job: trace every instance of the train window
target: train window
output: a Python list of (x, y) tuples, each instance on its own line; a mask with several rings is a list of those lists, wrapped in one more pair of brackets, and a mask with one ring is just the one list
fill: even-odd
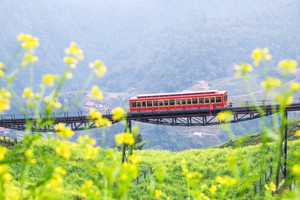
[(176, 99), (176, 105), (181, 105), (181, 100), (180, 99)]
[(215, 103), (215, 97), (211, 97), (210, 100), (211, 103)]
[(163, 106), (164, 105), (163, 102), (165, 101), (161, 100), (159, 102), (159, 106)]
[(141, 102), (137, 102), (137, 107), (141, 107)]
[(204, 103), (204, 98), (199, 98), (199, 103)]
[(146, 101), (143, 101), (142, 103), (142, 107), (146, 107)]
[(209, 103), (209, 98), (205, 98), (205, 103)]
[(197, 98), (193, 98), (192, 100), (193, 104), (198, 104), (198, 99)]
[(170, 100), (170, 105), (175, 105), (175, 100)]
[(136, 102), (131, 102), (132, 107), (136, 107)]
[(169, 100), (164, 100), (164, 103), (167, 107), (169, 104)]
[(147, 105), (148, 107), (152, 107), (152, 101), (147, 101)]
[(227, 101), (227, 95), (224, 96), (224, 101)]
[(186, 103), (186, 99), (182, 99), (182, 105), (185, 105)]
[(191, 104), (192, 103), (191, 99), (187, 99), (187, 104)]
[(218, 102), (216, 103), (221, 102), (221, 97), (216, 97), (216, 102)]
[(154, 106), (158, 106), (158, 101), (153, 101)]

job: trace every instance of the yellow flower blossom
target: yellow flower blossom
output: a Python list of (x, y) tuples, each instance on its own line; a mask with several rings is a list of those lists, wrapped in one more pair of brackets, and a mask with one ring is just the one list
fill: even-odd
[(134, 144), (134, 141), (133, 134), (126, 132), (124, 133), (118, 134), (115, 136), (115, 140), (117, 145), (125, 144), (132, 145)]
[(34, 93), (33, 93), (31, 88), (25, 88), (23, 92), (22, 98), (32, 98), (34, 95)]
[(120, 107), (118, 107), (112, 110), (112, 119), (116, 121), (124, 119), (126, 117), (126, 113), (124, 109)]
[(56, 147), (55, 151), (56, 149), (56, 153), (57, 153), (63, 157), (67, 159), (69, 159), (71, 155), (71, 150), (67, 142), (66, 141), (63, 141)]
[(65, 48), (65, 53), (74, 57), (79, 60), (82, 60), (83, 58), (83, 52), (80, 48), (75, 42), (71, 42), (70, 47), (66, 49)]
[(62, 123), (60, 123), (54, 126), (54, 130), (56, 131), (58, 136), (64, 138), (68, 138), (72, 137), (74, 133), (71, 129), (72, 128), (67, 127)]
[(288, 105), (292, 104), (293, 100), (293, 97), (290, 95), (285, 96), (287, 95), (281, 95), (281, 94), (277, 96), (277, 100), (279, 101), (281, 105)]
[(132, 164), (136, 164), (142, 162), (142, 158), (139, 156), (135, 156), (133, 153), (129, 158), (129, 159)]
[(94, 73), (99, 77), (103, 76), (106, 72), (107, 70), (103, 63), (99, 60), (97, 60), (93, 63), (91, 63), (89, 64), (90, 68), (94, 69)]
[(222, 185), (229, 187), (233, 186), (233, 185), (237, 184), (237, 180), (234, 178), (232, 178), (228, 176), (223, 177), (219, 176), (217, 176), (216, 179), (216, 181)]
[(21, 63), (22, 66), (24, 67), (31, 63), (36, 62), (38, 61), (38, 57), (31, 55), (33, 54), (26, 53), (28, 54), (25, 54)]
[[(74, 57), (68, 56), (66, 57), (64, 57), (63, 61), (68, 64), (77, 64), (78, 62)], [(71, 67), (74, 68), (76, 67)]]
[(249, 72), (253, 71), (253, 69), (251, 65), (249, 64), (243, 64), (241, 65), (236, 65), (235, 64), (234, 69), (237, 71), (235, 75), (236, 77), (245, 76), (247, 75), (247, 72)]
[(299, 84), (296, 82), (292, 82), (290, 85), (291, 88), (293, 92), (297, 92), (299, 89)]
[(159, 198), (163, 193), (161, 190), (157, 190), (156, 188), (155, 193), (155, 197)]
[(32, 35), (26, 34), (22, 34), (22, 33), (17, 36), (17, 40), (21, 42), (21, 45), (23, 48), (32, 50), (34, 48), (39, 46), (39, 43), (38, 38), (34, 37), (30, 36)]
[(230, 120), (232, 116), (233, 115), (231, 111), (221, 111), (223, 112), (219, 112), (217, 115), (217, 119), (220, 121), (226, 121), (226, 122), (230, 121)]
[(259, 48), (255, 49), (252, 53), (252, 57), (254, 60), (253, 64), (254, 66), (258, 66), (259, 65), (261, 61), (269, 60), (273, 57), (269, 54), (269, 52), (268, 48), (266, 48), (260, 49)]
[(94, 146), (96, 143), (96, 141), (88, 136), (89, 135), (85, 135), (83, 136), (79, 136), (77, 140), (78, 144), (86, 146), (84, 145), (90, 145)]
[(65, 176), (64, 175), (68, 174), (67, 173), (67, 171), (61, 167), (59, 166), (55, 168), (55, 173)]
[(94, 147), (88, 145), (87, 147), (86, 145), (85, 151), (84, 160), (88, 160), (92, 159), (92, 160), (96, 159), (98, 154), (100, 150), (100, 148), (98, 147), (94, 148)]
[(217, 189), (218, 188), (214, 185), (211, 185), (210, 189), (209, 187), (209, 191), (213, 194), (215, 194)]
[(292, 166), (292, 169), (291, 169), (294, 174), (299, 176), (300, 174), (300, 165), (298, 164), (296, 164)]
[(295, 135), (295, 136), (300, 137), (300, 130), (296, 130)]
[(2, 161), (4, 159), (5, 155), (7, 152), (7, 148), (5, 147), (0, 146), (0, 161)]
[(50, 87), (53, 87), (55, 78), (54, 76), (50, 74), (47, 74), (43, 76), (43, 83), (44, 83)]
[(3, 77), (5, 74), (6, 68), (2, 62), (0, 62), (0, 77)]
[(103, 99), (103, 97), (102, 93), (99, 89), (98, 86), (94, 85), (92, 88), (91, 92), (92, 96), (92, 98), (98, 99), (99, 100)]
[(10, 99), (11, 95), (10, 92), (7, 91), (3, 88), (1, 88), (0, 91), (0, 113), (5, 110), (9, 110), (10, 108)]
[(265, 88), (269, 90), (274, 89), (272, 88), (277, 87), (281, 85), (282, 84), (281, 80), (275, 78), (269, 77), (267, 77), (261, 84), (263, 88)]
[(296, 66), (297, 68), (297, 62), (294, 60), (283, 60), (279, 63), (279, 67), (282, 71), (282, 74), (285, 75), (291, 74), (295, 74), (297, 71)]
[(73, 75), (72, 74), (71, 72), (67, 72), (66, 74), (65, 72), (65, 76), (67, 79), (71, 79)]
[(34, 156), (34, 153), (32, 149), (27, 149), (24, 154), (26, 158), (30, 158)]

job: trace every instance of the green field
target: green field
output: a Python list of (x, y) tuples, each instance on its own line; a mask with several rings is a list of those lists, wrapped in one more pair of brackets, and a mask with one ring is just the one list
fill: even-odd
[[(218, 186), (213, 199), (261, 199), (264, 191), (254, 194), (254, 183), (261, 178), (270, 165), (275, 169), (274, 164), (270, 161), (275, 160), (275, 145), (271, 143), (262, 150), (261, 145), (249, 146), (235, 149), (231, 148), (218, 148), (198, 149), (176, 152), (153, 150), (145, 150), (135, 151), (134, 154), (142, 157), (142, 162), (138, 165), (140, 166), (139, 173), (152, 167), (155, 171), (153, 175), (150, 175), (138, 185), (132, 184), (128, 198), (137, 199), (153, 199), (155, 195), (152, 193), (156, 190), (162, 191), (162, 195), (155, 199), (193, 199), (192, 196), (198, 192), (210, 196), (210, 189), (213, 185)], [(64, 199), (75, 199), (83, 196), (80, 189), (82, 184), (89, 180), (93, 180), (94, 183), (101, 182), (101, 176), (95, 171), (96, 163), (103, 161), (104, 162), (111, 163), (112, 154), (117, 163), (121, 161), (120, 152), (109, 150), (100, 150), (98, 157), (94, 160), (85, 160), (79, 155), (84, 154), (84, 151), (74, 149), (70, 159), (64, 159), (55, 152), (55, 147), (59, 141), (56, 139), (41, 139), (32, 147), (35, 153), (34, 157), (38, 163), (34, 165), (29, 166), (27, 179), (33, 184), (43, 180), (47, 174), (50, 166), (61, 166), (68, 172), (64, 178), (63, 193)], [(20, 173), (24, 164), (18, 162), (11, 164), (10, 171), (14, 179), (8, 183), (8, 189), (12, 194), (20, 192)], [(27, 144), (20, 142), (10, 149), (5, 159), (14, 159), (18, 158), (22, 159)], [(239, 183), (228, 187), (222, 187), (216, 179), (217, 176), (224, 177), (234, 177)], [(288, 157), (292, 158), (296, 150), (300, 148), (300, 141), (289, 141)], [(189, 180), (189, 185), (186, 177), (183, 173), (182, 166), (185, 159), (188, 173), (196, 175)], [(274, 179), (274, 169), (272, 179)]]

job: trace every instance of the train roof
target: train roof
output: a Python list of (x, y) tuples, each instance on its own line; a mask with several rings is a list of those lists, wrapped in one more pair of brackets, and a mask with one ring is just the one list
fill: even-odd
[(148, 94), (142, 94), (135, 96), (137, 97), (133, 97), (130, 99), (138, 99), (147, 98), (158, 97), (162, 97), (179, 96), (191, 95), (204, 94), (224, 94), (228, 91), (209, 90), (205, 90), (203, 91), (196, 91), (182, 92), (168, 93), (164, 93)]

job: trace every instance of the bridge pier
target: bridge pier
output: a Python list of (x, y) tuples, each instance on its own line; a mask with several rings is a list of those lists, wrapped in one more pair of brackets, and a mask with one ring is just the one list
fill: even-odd
[[(286, 179), (287, 177), (287, 151), (288, 133), (288, 113), (286, 110), (284, 113), (283, 119), (282, 117), (283, 122), (282, 124), (284, 128), (284, 134), (282, 129), (280, 132), (280, 143), (281, 141), (280, 148), (280, 155), (277, 167), (276, 182), (276, 192), (278, 192), (278, 191)], [(280, 183), (280, 176), (283, 175), (283, 179)], [(283, 160), (283, 165), (282, 162), (282, 158)]]

